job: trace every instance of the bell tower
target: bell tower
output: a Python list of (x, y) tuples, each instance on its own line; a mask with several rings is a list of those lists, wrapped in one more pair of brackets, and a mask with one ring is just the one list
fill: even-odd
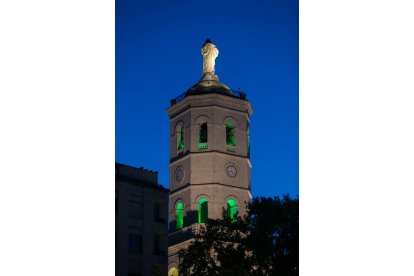
[(208, 38), (200, 50), (203, 56), (203, 72), (201, 80), (184, 93), (171, 101), (171, 105), (167, 110), (170, 120), (170, 157), (169, 236), (169, 275), (176, 275), (179, 263), (178, 251), (182, 248), (187, 246), (194, 234), (203, 223), (208, 223), (208, 218), (221, 218), (223, 208), (227, 211), (227, 215), (231, 217), (237, 212), (242, 216), (246, 211), (246, 204), (252, 197), (250, 191), (250, 174), (249, 117), (253, 111), (245, 93), (234, 91), (219, 81), (218, 76), (214, 74), (215, 60), (219, 53), (217, 48)]

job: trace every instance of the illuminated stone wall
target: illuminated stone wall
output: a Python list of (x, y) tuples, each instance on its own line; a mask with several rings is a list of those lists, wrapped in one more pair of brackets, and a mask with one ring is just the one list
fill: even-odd
[[(193, 233), (199, 229), (198, 219), (198, 201), (202, 198), (208, 199), (208, 218), (221, 218), (223, 208), (227, 209), (227, 201), (231, 199), (236, 200), (238, 212), (243, 215), (245, 211), (245, 203), (251, 199), (250, 188), (250, 172), (251, 166), (248, 149), (248, 137), (249, 117), (253, 112), (249, 101), (225, 95), (212, 93), (189, 96), (171, 106), (167, 111), (170, 118), (170, 163), (169, 240), (169, 269), (178, 266), (178, 251), (187, 245)], [(177, 137), (175, 129), (177, 125), (182, 123), (185, 128), (185, 144), (183, 150), (177, 150)], [(183, 228), (177, 231), (175, 219), (176, 215), (176, 206), (181, 201), (184, 206), (184, 221)], [(207, 142), (200, 145), (199, 140), (200, 126), (203, 122), (208, 124), (208, 137)], [(226, 144), (226, 126), (229, 122), (234, 127), (233, 131), (235, 146)]]

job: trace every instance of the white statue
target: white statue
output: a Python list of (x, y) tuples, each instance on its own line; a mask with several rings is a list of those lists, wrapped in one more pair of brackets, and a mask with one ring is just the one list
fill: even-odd
[(213, 75), (211, 76), (215, 76), (214, 71), (215, 64), (215, 60), (218, 56), (219, 52), (216, 46), (212, 43), (210, 39), (207, 39), (202, 48), (201, 47), (201, 52), (203, 56), (203, 75), (204, 77), (207, 73)]

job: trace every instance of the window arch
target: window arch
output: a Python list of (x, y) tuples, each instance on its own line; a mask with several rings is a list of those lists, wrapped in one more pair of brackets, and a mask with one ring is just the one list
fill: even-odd
[(179, 202), (176, 207), (176, 229), (178, 230), (183, 228), (183, 222), (184, 210), (184, 206), (182, 202)]
[(233, 199), (229, 199), (227, 202), (227, 210), (229, 218), (233, 221), (235, 220), (235, 216), (237, 213), (237, 202)]
[(176, 136), (177, 146), (177, 150), (180, 150), (184, 148), (184, 126), (182, 122), (181, 122), (177, 125), (176, 130)]
[(198, 223), (207, 223), (208, 217), (208, 200), (204, 198), (201, 198), (198, 202)]
[(227, 122), (226, 125), (226, 141), (227, 145), (234, 146), (236, 145), (234, 137), (234, 127), (232, 123), (231, 122)]
[(177, 276), (179, 275), (178, 272), (177, 268), (173, 267), (168, 271), (168, 276)]

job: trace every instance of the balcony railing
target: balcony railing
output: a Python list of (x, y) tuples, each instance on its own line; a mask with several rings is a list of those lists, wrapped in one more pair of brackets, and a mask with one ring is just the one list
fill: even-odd
[(208, 144), (206, 143), (198, 143), (198, 149), (202, 150), (207, 149), (208, 149)]
[[(244, 100), (247, 100), (246, 95), (246, 93), (239, 91), (231, 90), (232, 94), (233, 95), (225, 95), (237, 98)], [(185, 98), (187, 94), (187, 92), (184, 92), (175, 98), (170, 100), (170, 102), (171, 106), (179, 102)], [(215, 93), (213, 89), (211, 93)], [(220, 93), (218, 94), (222, 94), (224, 93)]]

